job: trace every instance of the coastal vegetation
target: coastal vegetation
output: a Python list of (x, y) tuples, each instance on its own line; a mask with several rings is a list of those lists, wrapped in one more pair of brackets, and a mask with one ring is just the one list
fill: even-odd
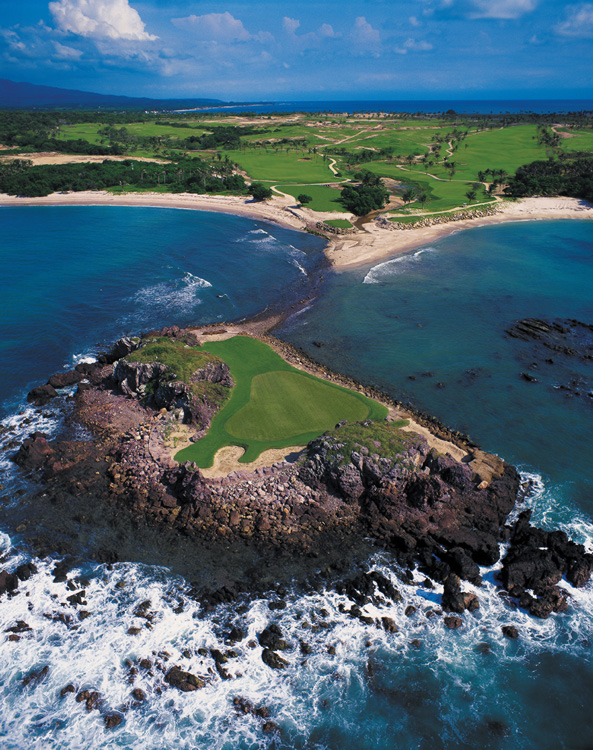
[[(590, 113), (460, 114), (451, 110), (433, 115), (418, 113), (302, 113), (258, 115), (248, 111), (240, 114), (193, 112), (189, 113), (60, 111), (56, 112), (0, 111), (0, 190), (17, 195), (41, 196), (53, 191), (100, 189), (170, 192), (249, 193), (249, 183), (259, 183), (272, 193), (261, 193), (260, 201), (281, 192), (313, 211), (365, 213), (386, 207), (387, 216), (405, 220), (408, 216), (439, 214), (466, 206), (491, 203), (502, 197), (537, 194), (548, 194), (588, 195), (581, 161), (593, 153), (593, 135)], [(105, 164), (35, 164), (36, 155), (50, 152), (65, 160), (70, 156), (106, 157)], [(524, 165), (550, 163), (545, 181), (541, 165), (515, 175)], [(138, 158), (159, 160), (153, 166), (133, 161)], [(128, 157), (121, 167), (106, 160)]]
[(221, 359), (228, 365), (235, 385), (230, 398), (213, 419), (206, 436), (176, 454), (176, 461), (192, 461), (202, 468), (211, 467), (216, 451), (227, 445), (237, 445), (246, 450), (240, 462), (251, 462), (265, 450), (305, 444), (342, 420), (353, 421), (384, 419), (387, 414), (386, 408), (359, 393), (319, 379), (290, 365), (264, 342), (244, 336), (239, 336), (223, 341), (206, 342), (200, 349)]
[(593, 203), (593, 158), (588, 155), (581, 155), (574, 158), (562, 158), (558, 160), (537, 161), (521, 166), (510, 180), (505, 193), (513, 197), (526, 197), (536, 195), (563, 195), (581, 198)]

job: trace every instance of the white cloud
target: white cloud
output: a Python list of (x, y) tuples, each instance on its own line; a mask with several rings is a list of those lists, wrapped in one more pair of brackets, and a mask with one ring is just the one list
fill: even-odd
[(54, 40), (53, 44), (55, 49), (55, 53), (54, 57), (58, 59), (65, 60), (78, 60), (83, 54), (82, 50), (76, 49), (69, 46), (64, 45)]
[(356, 17), (355, 24), (351, 32), (350, 37), (356, 47), (363, 49), (375, 49), (379, 48), (381, 43), (379, 31), (377, 29), (373, 28), (371, 24), (367, 22), (365, 17)]
[(337, 38), (341, 36), (341, 34), (334, 31), (333, 27), (329, 24), (323, 23), (319, 29), (318, 34), (323, 38)]
[(60, 30), (73, 33), (83, 37), (98, 39), (137, 41), (153, 41), (159, 38), (145, 32), (145, 26), (138, 12), (130, 6), (128, 0), (58, 0), (49, 3), (49, 8)]
[(593, 4), (589, 3), (582, 4), (568, 7), (568, 16), (566, 20), (555, 27), (555, 31), (562, 36), (577, 38), (593, 38)]
[(421, 25), (421, 23), (416, 16), (410, 16), (409, 19), (410, 24), (414, 27), (417, 27)]
[(191, 30), (193, 37), (200, 41), (211, 41), (224, 42), (247, 41), (253, 38), (240, 20), (235, 18), (227, 11), (223, 13), (212, 13), (199, 16), (193, 15), (186, 17), (172, 19), (172, 23), (179, 28)]
[(514, 19), (515, 19), (526, 13), (534, 10), (537, 4), (537, 0), (472, 0), (472, 4), (475, 8), (475, 11), (469, 13), (470, 18)]
[(286, 32), (292, 35), (294, 35), (296, 31), (300, 25), (300, 21), (296, 19), (293, 19), (289, 17), (284, 17), (283, 22), (283, 26)]
[(397, 54), (407, 54), (408, 51), (416, 51), (420, 52), (425, 51), (429, 51), (433, 49), (433, 45), (423, 40), (418, 41), (412, 38), (408, 38), (401, 47), (395, 47), (394, 50)]

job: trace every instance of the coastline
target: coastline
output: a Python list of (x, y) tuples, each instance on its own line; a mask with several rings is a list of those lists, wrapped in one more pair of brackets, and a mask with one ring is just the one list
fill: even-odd
[(579, 199), (564, 197), (533, 197), (498, 204), (499, 211), (493, 215), (407, 230), (384, 230), (374, 224), (365, 226), (366, 237), (361, 233), (344, 240), (336, 240), (328, 250), (328, 256), (335, 270), (346, 270), (386, 260), (391, 257), (407, 253), (465, 229), (510, 222), (574, 219), (593, 219), (593, 206)]
[[(407, 253), (454, 233), (470, 228), (509, 222), (572, 219), (593, 219), (593, 206), (579, 199), (563, 197), (534, 197), (499, 204), (499, 211), (494, 215), (407, 230), (386, 230), (373, 223), (367, 224), (364, 229), (353, 235), (328, 237), (325, 255), (335, 271), (345, 270), (386, 260), (391, 257)], [(57, 193), (37, 198), (22, 198), (0, 194), (0, 207), (31, 206), (82, 206), (105, 205), (166, 208), (208, 211), (238, 215), (257, 220), (264, 220), (298, 231), (314, 231), (319, 219), (331, 218), (332, 214), (315, 213), (305, 208), (296, 208), (288, 198), (277, 196), (265, 202), (257, 202), (237, 196), (145, 193), (114, 194), (101, 191), (85, 191), (76, 193)]]

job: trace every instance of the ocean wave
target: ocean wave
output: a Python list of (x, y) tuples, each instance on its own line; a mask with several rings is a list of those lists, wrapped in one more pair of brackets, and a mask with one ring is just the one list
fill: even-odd
[(431, 247), (427, 247), (410, 254), (403, 255), (398, 257), (381, 263), (371, 268), (367, 273), (363, 280), (362, 284), (374, 284), (381, 283), (396, 275), (404, 273), (425, 254), (437, 252), (435, 248)]
[(182, 277), (168, 282), (162, 282), (139, 290), (129, 299), (136, 307), (136, 315), (144, 310), (163, 312), (185, 312), (202, 303), (200, 292), (205, 289), (212, 288), (212, 284), (207, 280), (186, 271)]
[[(39, 572), (19, 586), (20, 595), (4, 600), (0, 609), (0, 632), (6, 632), (20, 621), (28, 626), (18, 643), (8, 643), (0, 667), (0, 696), (3, 706), (0, 724), (4, 747), (76, 748), (166, 746), (172, 736), (177, 743), (228, 750), (269, 746), (262, 732), (263, 721), (251, 713), (236, 712), (233, 701), (239, 697), (268, 710), (270, 719), (282, 729), (283, 747), (324, 747), (315, 742), (321, 718), (340, 735), (351, 733), (353, 747), (364, 747), (365, 724), (351, 725), (348, 716), (378, 712), (414, 698), (415, 691), (424, 690), (424, 708), (450, 731), (465, 732), (459, 710), (483, 713), (499, 684), (499, 675), (531, 654), (568, 652), (586, 657), (593, 632), (593, 599), (591, 587), (571, 591), (570, 612), (541, 622), (506, 604), (494, 582), (497, 566), (482, 569), (483, 586), (463, 585), (479, 596), (480, 610), (462, 615), (463, 626), (453, 634), (444, 627), (440, 611), (441, 584), (426, 588), (425, 577), (415, 570), (412, 581), (402, 582), (401, 571), (388, 553), (378, 553), (368, 560), (368, 569), (381, 572), (402, 594), (403, 602), (376, 593), (375, 600), (360, 607), (366, 623), (348, 613), (357, 602), (329, 587), (308, 593), (286, 592), (284, 609), (270, 610), (274, 594), (244, 602), (239, 616), (236, 605), (221, 605), (209, 614), (193, 599), (184, 580), (169, 575), (165, 569), (130, 563), (85, 566), (68, 573), (70, 585), (53, 581), (54, 559), (33, 560)], [(288, 664), (284, 670), (270, 670), (263, 662), (257, 635), (273, 621), (280, 627), (288, 647), (281, 654)], [(206, 680), (205, 688), (185, 694), (167, 686), (163, 677), (173, 664)], [(89, 712), (74, 696), (81, 689), (96, 690), (102, 698), (101, 713), (119, 712), (124, 723), (114, 730), (106, 730), (98, 710)], [(211, 650), (229, 653), (226, 635), (234, 624), (243, 630), (223, 666), (225, 678), (221, 679)], [(408, 711), (394, 713), (388, 727), (379, 722), (376, 731), (408, 731)], [(22, 677), (48, 665), (47, 677), (36, 687), (22, 685)], [(521, 633), (520, 650), (502, 634), (502, 625), (514, 625)], [(4, 567), (11, 572), (28, 557), (15, 551)], [(85, 604), (75, 608), (66, 597), (83, 588)], [(512, 704), (504, 717), (512, 731), (517, 720)], [(426, 669), (431, 680), (421, 684), (410, 676)], [(393, 633), (377, 626), (385, 616), (393, 621)], [(137, 703), (131, 695), (134, 689), (142, 691), (147, 700)], [(60, 697), (61, 688), (71, 684), (76, 692)], [(0, 547), (9, 550), (10, 539), (0, 536)], [(376, 747), (392, 746), (378, 737)], [(460, 694), (471, 696), (471, 702), (460, 701)], [(91, 614), (80, 620), (80, 609)]]

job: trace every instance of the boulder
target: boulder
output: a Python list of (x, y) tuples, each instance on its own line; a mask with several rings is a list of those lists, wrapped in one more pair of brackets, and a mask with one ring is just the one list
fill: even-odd
[(56, 389), (51, 385), (48, 384), (39, 386), (31, 390), (27, 395), (27, 401), (38, 406), (42, 406), (48, 403), (52, 399), (58, 396)]
[(470, 592), (462, 592), (459, 577), (453, 573), (445, 580), (442, 600), (443, 610), (459, 613), (469, 610), (471, 612), (479, 608), (479, 601), (476, 595)]
[(265, 648), (262, 653), (262, 660), (265, 664), (271, 668), (276, 669), (283, 669), (288, 666), (288, 662), (275, 652), (267, 648)]
[(39, 432), (35, 432), (25, 440), (13, 458), (14, 462), (23, 468), (29, 470), (34, 470), (40, 468), (55, 453), (54, 449), (50, 446), (47, 440), (47, 436)]
[(167, 673), (164, 680), (170, 685), (177, 688), (183, 692), (190, 692), (205, 687), (205, 681), (198, 677), (188, 672), (182, 671), (180, 667), (174, 665)]
[(79, 372), (75, 370), (59, 373), (52, 375), (48, 381), (48, 384), (55, 389), (60, 389), (77, 384), (83, 379), (83, 375)]

